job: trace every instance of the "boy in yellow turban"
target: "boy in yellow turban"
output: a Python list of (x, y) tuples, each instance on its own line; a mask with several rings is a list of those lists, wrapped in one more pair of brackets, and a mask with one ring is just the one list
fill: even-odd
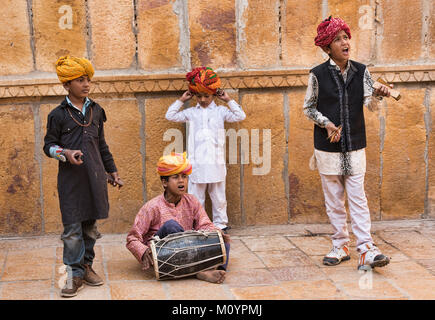
[[(153, 236), (157, 235), (160, 238), (165, 238), (168, 234), (192, 230), (204, 230), (209, 231), (218, 230), (209, 219), (204, 209), (194, 195), (186, 194), (188, 177), (192, 172), (192, 166), (186, 156), (186, 153), (181, 154), (175, 153), (160, 158), (157, 164), (157, 171), (160, 176), (164, 192), (160, 195), (150, 200), (141, 208), (136, 217), (133, 226), (128, 234), (126, 247), (136, 258), (141, 263), (143, 271), (147, 269), (153, 264), (149, 242)], [(221, 283), (225, 280), (226, 269), (228, 262), (227, 258), (226, 264), (217, 268), (219, 269), (202, 271), (195, 275), (198, 279), (214, 283)], [(230, 239), (228, 235), (223, 235), (228, 258)]]
[[(226, 231), (228, 227), (227, 204), (225, 190), (226, 168), (225, 149), (225, 133), (224, 122), (236, 122), (244, 120), (246, 116), (240, 105), (229, 97), (227, 93), (220, 89), (221, 81), (217, 74), (210, 67), (200, 67), (194, 69), (186, 75), (189, 89), (177, 100), (170, 106), (166, 114), (166, 120), (177, 122), (185, 122), (189, 123), (188, 152), (193, 168), (193, 172), (189, 180), (188, 192), (197, 197), (203, 207), (205, 202), (205, 193), (207, 189), (212, 203), (213, 223), (219, 228)], [(195, 95), (197, 102), (195, 106), (179, 111), (183, 104), (191, 99)], [(229, 108), (217, 104), (213, 101), (216, 96), (228, 104)]]
[(62, 297), (73, 297), (83, 287), (83, 283), (93, 286), (103, 285), (103, 281), (91, 267), (95, 256), (94, 247), (98, 234), (95, 220), (107, 218), (109, 209), (107, 186), (109, 172), (113, 186), (121, 187), (123, 183), (118, 174), (116, 166), (104, 136), (104, 124), (106, 116), (103, 108), (88, 97), (90, 89), (90, 82), (95, 70), (87, 59), (65, 56), (58, 59), (56, 66), (56, 71), (59, 79), (69, 93), (59, 105), (48, 114), (47, 127), (43, 150), (47, 156), (59, 160), (58, 181), (58, 192), (64, 230), (61, 238), (64, 244), (63, 259), (68, 271), (68, 281), (60, 293)]

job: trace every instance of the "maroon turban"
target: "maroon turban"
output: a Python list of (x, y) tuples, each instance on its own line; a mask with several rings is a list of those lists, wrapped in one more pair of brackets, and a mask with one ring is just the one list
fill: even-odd
[(351, 34), (349, 26), (340, 18), (334, 18), (330, 17), (321, 22), (317, 28), (317, 35), (315, 38), (315, 45), (321, 47), (327, 47), (334, 39), (337, 34), (340, 30), (344, 30), (350, 39), (351, 38)]

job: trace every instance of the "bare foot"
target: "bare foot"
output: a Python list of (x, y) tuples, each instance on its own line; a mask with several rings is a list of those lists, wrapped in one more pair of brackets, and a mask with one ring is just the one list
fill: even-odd
[(226, 272), (223, 270), (205, 270), (207, 271), (202, 271), (196, 274), (196, 277), (200, 280), (207, 281), (213, 283), (222, 284), (225, 279)]

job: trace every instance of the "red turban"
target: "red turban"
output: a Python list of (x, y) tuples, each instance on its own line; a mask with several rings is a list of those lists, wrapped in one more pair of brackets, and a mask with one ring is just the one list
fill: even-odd
[(221, 84), (220, 78), (217, 75), (211, 68), (207, 67), (197, 67), (190, 72), (186, 74), (186, 79), (188, 82), (189, 90), (194, 93), (200, 93), (215, 94), (217, 89), (219, 89)]
[(334, 18), (330, 17), (321, 22), (317, 28), (317, 35), (315, 38), (315, 45), (321, 47), (326, 47), (332, 42), (339, 31), (344, 30), (350, 39), (351, 38), (351, 34), (349, 26), (340, 18)]

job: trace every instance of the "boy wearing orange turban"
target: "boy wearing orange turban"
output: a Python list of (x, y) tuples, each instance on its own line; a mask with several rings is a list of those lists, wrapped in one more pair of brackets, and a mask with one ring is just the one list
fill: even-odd
[(350, 28), (342, 19), (330, 17), (319, 24), (315, 40), (315, 44), (328, 54), (330, 59), (311, 70), (309, 76), (308, 86), (303, 108), (305, 115), (314, 122), (314, 148), (313, 163), (317, 166), (321, 178), (325, 201), (326, 211), (335, 232), (332, 237), (333, 248), (323, 259), (324, 265), (337, 265), (342, 261), (351, 259), (348, 248), (349, 236), (347, 228), (345, 202), (344, 195), (346, 190), (352, 224), (352, 228), (357, 240), (357, 250), (360, 255), (358, 269), (366, 270), (375, 267), (381, 267), (389, 264), (389, 258), (382, 254), (373, 242), (370, 232), (371, 225), (370, 214), (364, 189), (364, 178), (366, 167), (366, 159), (365, 155), (366, 139), (363, 106), (367, 106), (369, 110), (376, 109), (378, 103), (383, 96), (389, 96), (389, 87), (383, 86), (377, 90), (373, 90), (373, 82), (366, 66), (360, 63), (350, 60), (351, 36)]
[(90, 90), (90, 81), (95, 71), (88, 59), (65, 56), (58, 59), (56, 66), (56, 71), (59, 79), (69, 93), (59, 105), (48, 114), (47, 127), (43, 149), (46, 155), (59, 160), (58, 181), (58, 190), (61, 214), (64, 231), (61, 238), (64, 244), (63, 261), (68, 271), (68, 281), (60, 293), (62, 297), (73, 297), (83, 287), (83, 283), (93, 286), (103, 285), (103, 281), (92, 268), (92, 264), (95, 255), (94, 247), (98, 234), (96, 220), (107, 218), (109, 209), (107, 186), (108, 172), (113, 180), (112, 185), (121, 187), (123, 183), (119, 176), (111, 153), (106, 143), (104, 135), (104, 123), (107, 119), (103, 108), (87, 97)]
[[(190, 230), (203, 230), (208, 231), (219, 230), (213, 225), (203, 207), (193, 195), (186, 193), (188, 175), (192, 174), (192, 166), (184, 153), (182, 154), (174, 153), (161, 157), (157, 164), (157, 172), (160, 176), (164, 190), (163, 194), (156, 197), (148, 201), (139, 211), (135, 219), (133, 226), (127, 236), (127, 242), (126, 246), (128, 249), (142, 265), (143, 270), (149, 269), (153, 262), (149, 242), (154, 235), (163, 238), (170, 234)], [(225, 280), (226, 269), (228, 262), (227, 258), (227, 263), (215, 270), (208, 270), (197, 273), (196, 276), (198, 279), (214, 283), (221, 283)], [(228, 258), (229, 244), (230, 239), (228, 235), (223, 235)]]
[[(226, 168), (225, 161), (225, 132), (224, 123), (241, 121), (247, 118), (241, 107), (224, 91), (220, 89), (221, 81), (217, 74), (210, 67), (199, 67), (186, 74), (189, 90), (183, 93), (183, 95), (170, 106), (166, 114), (166, 120), (177, 122), (187, 122), (189, 126), (188, 147), (188, 152), (193, 168), (193, 172), (189, 180), (188, 192), (195, 195), (203, 207), (205, 202), (205, 193), (207, 188), (212, 202), (212, 209), (213, 223), (219, 228), (225, 231), (228, 223), (227, 206), (225, 191)], [(194, 94), (198, 103), (194, 106), (180, 111), (183, 104), (191, 99)], [(214, 103), (215, 96), (227, 103), (229, 108)]]

